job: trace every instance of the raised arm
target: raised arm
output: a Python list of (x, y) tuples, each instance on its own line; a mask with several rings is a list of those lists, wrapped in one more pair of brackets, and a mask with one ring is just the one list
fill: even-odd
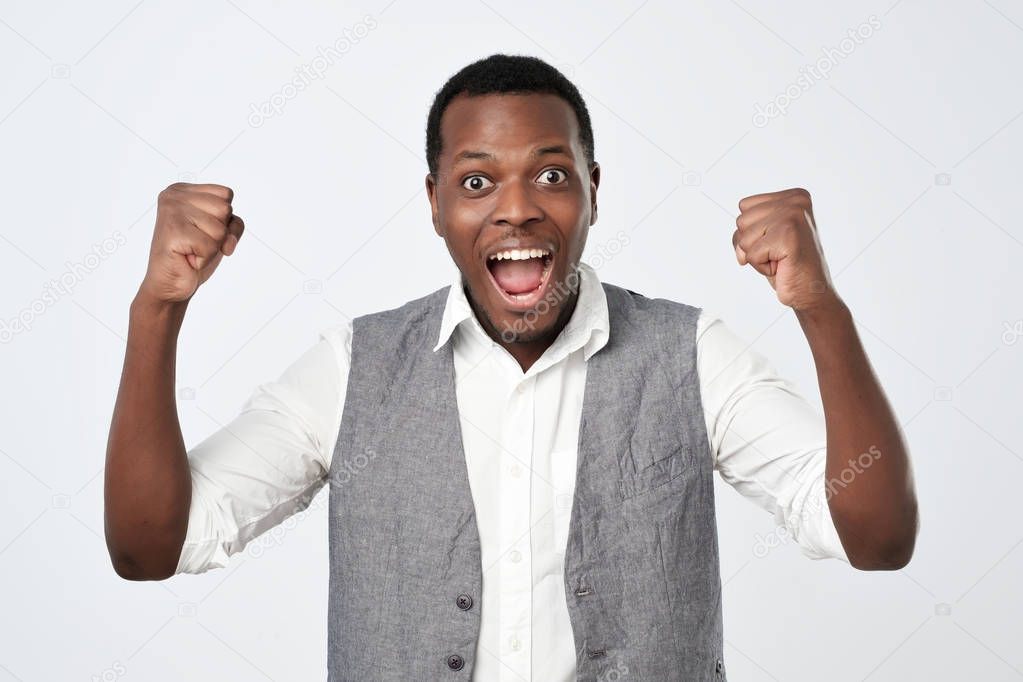
[(161, 579), (174, 574), (187, 528), (191, 496), (191, 477), (175, 404), (175, 367), (177, 339), (189, 301), (199, 286), (212, 275), (224, 255), (232, 254), (244, 229), (243, 222), (232, 211), (233, 190), (220, 185), (179, 183), (161, 191), (147, 273), (130, 307), (129, 326), (125, 358), (108, 439), (104, 485), (105, 531), (107, 546), (115, 571), (123, 578), (136, 580)]
[(860, 343), (850, 311), (834, 289), (817, 234), (809, 193), (799, 188), (742, 198), (732, 240), (740, 266), (748, 264), (767, 278), (782, 303), (793, 308), (812, 351), (825, 415), (827, 445), (826, 474), (831, 514), (852, 566), (865, 570), (892, 570), (904, 567), (912, 556), (918, 529), (918, 511), (910, 462), (898, 423)]

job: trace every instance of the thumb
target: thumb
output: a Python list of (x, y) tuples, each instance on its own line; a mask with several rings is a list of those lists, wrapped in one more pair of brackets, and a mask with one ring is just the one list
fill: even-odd
[(777, 265), (777, 261), (769, 261), (762, 263), (749, 263), (753, 268), (763, 275), (772, 278), (776, 275)]
[(757, 263), (749, 261), (749, 255), (737, 244), (734, 245), (737, 262), (741, 265), (749, 265), (762, 274), (771, 277), (776, 274), (775, 261), (769, 261), (762, 263)]
[(210, 257), (206, 257), (192, 253), (187, 254), (186, 258), (189, 264), (193, 269), (202, 273), (211, 273), (217, 266), (222, 259), (224, 255), (223, 251), (219, 251)]

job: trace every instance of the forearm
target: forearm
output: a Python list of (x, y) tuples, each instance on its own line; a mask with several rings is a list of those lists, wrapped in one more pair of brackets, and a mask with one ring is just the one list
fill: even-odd
[(825, 415), (827, 438), (826, 473), (829, 507), (837, 530), (853, 566), (866, 570), (898, 569), (908, 563), (913, 551), (917, 529), (917, 507), (910, 463), (899, 426), (862, 346), (849, 308), (836, 296), (833, 303), (807, 311), (796, 310), (796, 315), (812, 350)]
[(108, 440), (105, 475), (105, 528), (107, 544), (115, 570), (123, 577), (131, 579), (160, 579), (173, 574), (187, 527), (191, 493), (191, 477), (175, 404), (175, 365), (176, 343), (187, 303), (158, 303), (139, 294), (132, 302), (125, 358)]

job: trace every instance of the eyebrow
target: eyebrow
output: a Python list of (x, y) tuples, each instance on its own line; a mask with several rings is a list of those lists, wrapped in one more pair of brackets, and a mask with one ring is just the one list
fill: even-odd
[[(488, 152), (472, 150), (467, 150), (459, 153), (453, 160), (453, 165), (463, 160), (476, 160), (497, 161), (496, 156)], [(563, 145), (558, 144), (540, 147), (534, 150), (530, 156), (535, 159), (545, 155), (562, 154), (570, 156), (571, 155), (567, 147)]]

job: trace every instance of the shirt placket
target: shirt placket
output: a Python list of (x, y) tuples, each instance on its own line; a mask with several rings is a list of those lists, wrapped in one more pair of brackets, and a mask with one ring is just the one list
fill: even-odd
[(519, 380), (510, 392), (503, 432), (500, 473), (501, 545), (504, 549), (501, 561), (501, 604), (500, 609), (501, 657), (504, 664), (501, 670), (501, 682), (519, 682), (530, 679), (532, 628), (531, 524), (530, 471), (532, 464), (535, 377), (527, 377)]

